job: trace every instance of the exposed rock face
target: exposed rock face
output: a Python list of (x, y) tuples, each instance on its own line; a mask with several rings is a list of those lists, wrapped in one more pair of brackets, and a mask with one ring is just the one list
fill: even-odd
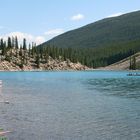
[(21, 70), (20, 67), (11, 62), (11, 63), (7, 61), (4, 61), (0, 62), (0, 70), (3, 71), (20, 71)]
[(49, 58), (48, 63), (44, 64), (41, 64), (40, 66), (42, 70), (88, 70), (89, 68), (85, 66), (81, 65), (83, 64), (77, 63), (73, 63), (68, 60), (67, 61), (63, 61), (59, 60), (50, 59)]
[[(18, 65), (14, 64), (16, 63), (10, 62), (5, 60), (0, 62), (0, 70), (3, 71), (41, 71), (45, 70), (43, 71), (48, 70), (90, 70), (90, 68), (79, 63), (73, 63), (68, 60), (67, 61), (63, 61), (60, 59), (61, 60), (54, 59), (53, 60), (50, 56), (47, 63), (40, 63), (39, 69), (37, 66), (37, 64), (36, 64), (34, 59), (32, 59), (28, 60), (27, 64), (25, 66), (24, 64), (22, 68)], [(18, 63), (19, 59), (18, 61), (15, 57), (15, 61), (17, 61)]]

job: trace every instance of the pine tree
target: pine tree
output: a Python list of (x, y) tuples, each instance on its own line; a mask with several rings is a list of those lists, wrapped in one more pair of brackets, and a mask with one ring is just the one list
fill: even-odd
[(2, 58), (2, 49), (3, 43), (2, 45), (3, 40), (2, 43), (0, 39), (0, 62)]
[(29, 44), (29, 48), (28, 55), (30, 59), (31, 56), (31, 44)]
[(23, 40), (23, 50), (27, 50), (26, 41), (25, 37)]
[(129, 68), (131, 71), (132, 67), (132, 60), (130, 55), (130, 64)]
[(40, 68), (40, 57), (38, 51), (37, 53), (36, 59), (35, 63), (37, 64), (37, 68)]
[(8, 48), (12, 48), (12, 44), (11, 39), (12, 38), (8, 37), (8, 43), (7, 44)]
[(3, 39), (1, 39), (0, 42), (0, 47), (2, 51), (2, 53), (1, 51), (2, 55), (5, 55), (5, 49), (7, 48), (5, 48)]
[(32, 43), (32, 50), (31, 51), (33, 59), (35, 55), (35, 45), (33, 41)]
[(15, 38), (15, 48), (18, 49), (19, 49), (17, 36)]
[(133, 70), (136, 70), (136, 57), (134, 55), (133, 60)]
[(20, 45), (19, 55), (22, 57), (23, 56), (22, 49), (22, 45)]
[(136, 66), (137, 68), (136, 63), (136, 57), (134, 56), (131, 58), (130, 56), (130, 65), (129, 69), (132, 70), (136, 70)]
[(15, 48), (15, 39), (16, 38), (12, 37), (12, 46), (10, 47)]

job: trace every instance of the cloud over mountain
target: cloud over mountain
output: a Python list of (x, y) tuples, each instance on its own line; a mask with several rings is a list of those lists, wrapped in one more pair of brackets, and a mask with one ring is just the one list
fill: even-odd
[(82, 20), (86, 17), (82, 14), (78, 14), (71, 17), (72, 22), (73, 21), (77, 21)]

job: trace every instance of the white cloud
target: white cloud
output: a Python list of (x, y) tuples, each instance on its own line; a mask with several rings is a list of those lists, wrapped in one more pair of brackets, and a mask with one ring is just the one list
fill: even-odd
[(72, 15), (71, 20), (76, 21), (78, 21), (84, 19), (86, 17), (82, 14), (78, 14), (73, 16)]
[(65, 32), (64, 31), (63, 29), (52, 29), (54, 30), (49, 30), (42, 35), (40, 36), (36, 36), (28, 33), (20, 32), (16, 31), (18, 32), (12, 32), (5, 34), (1, 35), (0, 38), (4, 38), (2, 39), (7, 40), (8, 37), (13, 37), (17, 36), (19, 43), (21, 43), (22, 45), (23, 39), (24, 38), (26, 38), (27, 42), (27, 43), (31, 43), (33, 42), (37, 44), (38, 45), (56, 36)]
[(13, 37), (11, 36), (15, 37), (16, 35), (20, 43), (22, 43), (24, 37), (25, 39), (26, 37), (27, 42), (31, 42), (29, 43), (34, 42), (37, 44), (40, 44), (44, 42), (45, 42), (45, 38), (42, 36), (35, 36), (27, 33), (19, 32), (13, 32), (0, 36), (0, 38), (4, 38), (2, 39), (7, 40), (8, 37)]
[(46, 41), (45, 39), (46, 38), (42, 36), (38, 36), (35, 38), (35, 42), (38, 44), (40, 44)]
[(52, 29), (54, 30), (49, 30), (44, 33), (46, 35), (50, 36), (54, 36), (64, 33), (64, 30), (62, 29)]
[(120, 12), (118, 13), (117, 13), (107, 16), (108, 18), (112, 17), (116, 17), (124, 14)]

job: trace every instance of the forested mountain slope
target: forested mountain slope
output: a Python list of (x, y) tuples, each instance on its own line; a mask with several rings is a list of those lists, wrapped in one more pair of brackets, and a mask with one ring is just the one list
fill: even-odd
[(49, 41), (42, 44), (41, 46), (52, 45), (50, 46), (65, 47), (99, 47), (99, 46), (103, 47), (114, 44), (115, 43), (121, 43), (129, 41), (133, 41), (139, 39), (140, 37), (140, 11), (138, 11), (136, 12), (129, 13), (118, 17), (107, 18), (85, 26), (75, 30), (70, 31), (56, 37)]
[(107, 66), (117, 62), (130, 56), (140, 51), (140, 11), (130, 13), (117, 17), (107, 18), (88, 25), (75, 30), (73, 30), (58, 36), (49, 41), (45, 42), (37, 47), (42, 50), (42, 51), (47, 49), (49, 55), (53, 57), (53, 58), (57, 58), (61, 55), (65, 61), (68, 57), (72, 62), (79, 62), (89, 67), (93, 67), (94, 68)]

